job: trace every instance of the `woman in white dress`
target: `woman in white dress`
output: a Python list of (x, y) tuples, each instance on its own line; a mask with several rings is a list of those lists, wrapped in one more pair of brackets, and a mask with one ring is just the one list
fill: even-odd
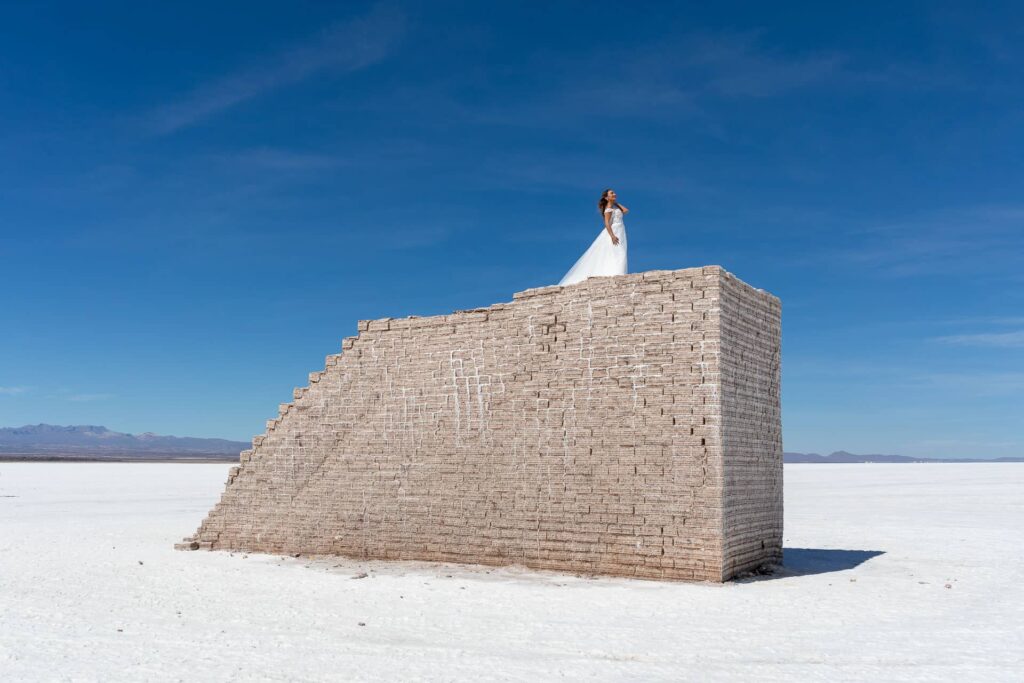
[(627, 274), (627, 240), (623, 217), (629, 210), (618, 202), (616, 194), (612, 189), (606, 189), (597, 205), (604, 218), (604, 228), (586, 251), (560, 281), (558, 285), (569, 285), (577, 283), (594, 276), (606, 276)]

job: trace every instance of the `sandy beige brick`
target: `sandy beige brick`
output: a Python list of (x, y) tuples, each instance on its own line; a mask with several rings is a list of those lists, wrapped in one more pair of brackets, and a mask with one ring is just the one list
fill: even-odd
[(537, 288), (514, 294), (512, 302), (440, 316), (358, 321), (358, 335), (343, 340), (342, 353), (327, 356), (324, 370), (311, 373), (309, 386), (298, 389), (231, 471), (224, 494), (194, 535), (175, 547), (282, 553), (335, 554), (363, 558), (452, 561), (677, 580), (722, 580), (782, 557), (782, 452), (779, 401), (780, 303), (775, 297), (746, 285), (717, 266), (592, 279), (575, 286)]

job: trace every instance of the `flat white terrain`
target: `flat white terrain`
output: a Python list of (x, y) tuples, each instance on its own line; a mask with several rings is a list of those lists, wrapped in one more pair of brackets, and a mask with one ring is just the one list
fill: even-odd
[(786, 568), (775, 575), (720, 585), (589, 578), (522, 570), (411, 563), (393, 564), (172, 550), (173, 543), (192, 532), (222, 491), (228, 464), (0, 463), (0, 680), (552, 680), (1021, 680), (1024, 655), (1024, 464), (788, 465), (786, 471)]

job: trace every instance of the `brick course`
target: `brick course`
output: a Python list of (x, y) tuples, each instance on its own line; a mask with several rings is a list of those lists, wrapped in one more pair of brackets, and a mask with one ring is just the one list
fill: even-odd
[(722, 581), (759, 565), (781, 561), (782, 505), (782, 453), (779, 396), (780, 305), (777, 298), (748, 286), (717, 266), (590, 279), (568, 287), (547, 287), (516, 293), (512, 302), (440, 316), (359, 321), (358, 329), (294, 397), (231, 469), (224, 493), (195, 534), (177, 547), (462, 562), (665, 579)]

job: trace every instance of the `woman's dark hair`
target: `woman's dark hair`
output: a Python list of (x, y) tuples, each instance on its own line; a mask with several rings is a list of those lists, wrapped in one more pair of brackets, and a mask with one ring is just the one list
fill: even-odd
[(603, 215), (603, 214), (609, 203), (607, 197), (608, 193), (611, 191), (611, 187), (603, 191), (600, 199), (598, 203), (599, 212)]

